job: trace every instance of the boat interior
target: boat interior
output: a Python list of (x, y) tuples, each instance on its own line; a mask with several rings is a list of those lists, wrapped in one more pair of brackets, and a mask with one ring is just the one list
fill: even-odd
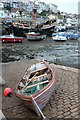
[(20, 82), (18, 86), (18, 92), (25, 95), (29, 96), (33, 94), (36, 94), (38, 92), (48, 84), (52, 78), (52, 71), (46, 66), (41, 69), (38, 69), (33, 71), (29, 74), (27, 70), (26, 72), (23, 77), (23, 78)]

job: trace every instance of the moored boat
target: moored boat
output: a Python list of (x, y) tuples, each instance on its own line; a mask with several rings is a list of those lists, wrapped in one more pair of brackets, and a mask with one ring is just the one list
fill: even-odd
[(16, 95), (22, 100), (25, 105), (34, 111), (38, 114), (38, 111), (36, 106), (34, 102), (33, 103), (33, 99), (37, 104), (41, 111), (44, 108), (51, 97), (55, 88), (55, 84), (56, 84), (54, 73), (50, 67), (44, 62), (39, 62), (41, 63), (36, 63), (36, 64), (31, 66), (31, 67), (27, 69), (23, 77), (17, 86), (16, 91)]
[[(28, 26), (30, 25), (19, 24), (21, 23), (14, 23), (14, 22), (10, 25), (11, 26), (7, 25), (6, 24), (7, 28), (5, 28), (8, 33), (10, 34), (12, 31), (14, 34), (15, 35), (25, 37), (25, 33), (28, 33), (30, 29), (31, 30), (34, 30), (35, 31), (37, 27), (38, 31), (42, 34), (45, 34), (47, 36), (51, 36), (55, 29), (55, 24), (54, 23), (48, 24), (47, 25), (47, 21), (45, 25), (45, 23), (42, 23), (40, 26), (40, 24), (35, 26), (35, 27), (32, 25)], [(11, 32), (10, 33), (10, 31), (11, 31)]]
[(61, 33), (53, 33), (52, 36), (53, 40), (58, 41), (66, 41), (67, 39), (66, 34), (65, 36), (63, 32), (59, 32)]
[(67, 38), (70, 40), (77, 40), (79, 36), (77, 33), (69, 32), (67, 34)]
[(40, 31), (43, 35), (44, 32), (45, 35), (51, 37), (53, 32), (54, 32), (55, 28), (55, 25), (53, 24), (49, 25), (43, 25), (43, 26)]
[(80, 36), (80, 34), (78, 33), (66, 31), (67, 32), (60, 32), (52, 33), (52, 38), (56, 40), (58, 39), (58, 40), (62, 39), (60, 40), (65, 40), (63, 39), (68, 40), (66, 39), (71, 40), (77, 40)]
[(0, 42), (4, 42), (2, 43), (9, 42), (22, 42), (23, 41), (23, 37), (19, 37), (15, 36), (12, 34), (8, 35), (6, 35), (0, 36)]
[(25, 35), (26, 35), (28, 40), (33, 41), (44, 40), (42, 39), (46, 38), (46, 35), (41, 35), (40, 33), (32, 32), (28, 32), (30, 33), (25, 33)]
[(58, 41), (66, 41), (67, 39), (67, 38), (63, 36), (59, 36), (57, 35), (53, 37), (52, 36), (53, 40)]

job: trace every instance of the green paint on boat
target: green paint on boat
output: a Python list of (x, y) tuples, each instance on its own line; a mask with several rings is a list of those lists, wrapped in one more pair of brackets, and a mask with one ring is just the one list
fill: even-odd
[[(28, 95), (28, 96), (36, 93), (41, 90), (41, 89), (47, 85), (48, 84), (44, 84), (42, 85), (34, 86), (30, 88), (24, 90), (23, 94)], [(32, 85), (32, 83), (29, 84)], [(36, 81), (35, 84), (37, 83)]]

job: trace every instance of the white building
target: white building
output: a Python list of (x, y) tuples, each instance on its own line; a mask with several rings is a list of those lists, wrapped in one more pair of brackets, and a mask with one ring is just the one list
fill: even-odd
[(49, 9), (49, 5), (44, 2), (38, 2), (38, 11), (37, 9), (38, 13), (41, 13), (43, 11), (48, 11)]
[(4, 18), (5, 16), (4, 10), (0, 9), (0, 18)]
[(0, 8), (4, 8), (4, 5), (1, 1), (0, 4)]
[(80, 25), (80, 0), (78, 3), (78, 22)]
[(0, 2), (0, 18), (5, 18), (6, 14), (5, 10), (3, 9), (4, 7), (4, 3)]
[(58, 6), (54, 4), (50, 4), (49, 7), (50, 5), (50, 9), (53, 13), (57, 13), (58, 11)]
[[(23, 5), (22, 3), (20, 8), (23, 8), (23, 14), (26, 14), (24, 16), (30, 13), (31, 14), (33, 10), (34, 6), (34, 2), (29, 0), (4, 0), (6, 1), (3, 0), (3, 4), (0, 5), (1, 6), (0, 9), (1, 7), (5, 8), (3, 6), (8, 4), (6, 3), (10, 3), (10, 7), (13, 9), (14, 7), (14, 9), (18, 9), (19, 12), (19, 8), (20, 2), (23, 2)], [(51, 10), (55, 13), (57, 13), (57, 6), (52, 4), (51, 8), (50, 8), (49, 4), (47, 4), (44, 2), (39, 2), (35, 3), (35, 5), (36, 9), (37, 7), (37, 12), (40, 13), (43, 11), (50, 11), (48, 10), (53, 9)], [(18, 11), (17, 14), (15, 10), (13, 12), (12, 9), (10, 14), (8, 10), (6, 14), (3, 9), (1, 12), (0, 10), (0, 16), (1, 18), (5, 16), (6, 17), (13, 17), (13, 18), (19, 15)]]
[(28, 1), (26, 4), (26, 10), (30, 12), (32, 11), (34, 6), (32, 1)]
[(67, 24), (76, 25), (77, 25), (78, 21), (78, 19), (77, 19), (73, 17), (74, 18), (67, 18)]
[(18, 8), (19, 5), (18, 2), (13, 2), (12, 5), (14, 8)]

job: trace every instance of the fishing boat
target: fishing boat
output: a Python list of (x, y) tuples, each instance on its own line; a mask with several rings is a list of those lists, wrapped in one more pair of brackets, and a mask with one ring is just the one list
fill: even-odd
[(23, 37), (19, 37), (15, 36), (12, 34), (8, 35), (6, 35), (0, 36), (0, 42), (4, 42), (2, 43), (9, 42), (22, 42), (23, 41)]
[(34, 111), (40, 116), (41, 110), (44, 108), (51, 97), (55, 88), (55, 84), (56, 84), (54, 73), (47, 63), (45, 63), (44, 61), (39, 63), (34, 64), (25, 71), (25, 73), (17, 86), (16, 91), (16, 95), (22, 100), (25, 105)]
[(52, 40), (59, 41), (66, 41), (68, 39), (66, 37), (57, 35), (52, 37), (54, 39)]
[(61, 33), (53, 33), (52, 36), (53, 40), (58, 41), (66, 41), (67, 39), (67, 38), (64, 32), (59, 32)]
[[(24, 23), (18, 23), (20, 22), (15, 23), (17, 22), (12, 22), (12, 25), (8, 26), (10, 25), (6, 25), (7, 27), (8, 28), (4, 28), (8, 31), (9, 35), (11, 30), (12, 30), (14, 34), (15, 35), (24, 37), (25, 35), (26, 32), (27, 34), (30, 30), (33, 31), (31, 30), (35, 31), (36, 29), (37, 28), (41, 35), (42, 33), (42, 35), (45, 34), (47, 36), (51, 36), (55, 29), (55, 23), (54, 25), (55, 21), (54, 19), (52, 24), (51, 21), (47, 21), (41, 24), (37, 24), (37, 22), (35, 26), (33, 24), (29, 25), (29, 22), (33, 22), (33, 18), (31, 21), (30, 20), (26, 26)], [(36, 17), (36, 19), (37, 19), (37, 18)], [(36, 22), (36, 21), (35, 20), (35, 22)]]
[(67, 38), (70, 40), (77, 40), (79, 36), (79, 34), (72, 32), (68, 32), (67, 34)]
[(53, 22), (52, 24), (48, 24), (44, 25), (44, 23), (40, 30), (41, 34), (43, 34), (43, 33), (47, 36), (51, 37), (53, 32), (54, 32), (55, 28), (55, 26)]
[[(36, 0), (34, 0), (33, 6), (34, 4), (32, 14), (30, 18), (24, 20), (26, 21), (24, 22), (23, 23), (21, 18), (18, 22), (14, 21), (13, 21), (8, 24), (9, 23), (6, 24), (7, 28), (5, 28), (10, 35), (11, 29), (13, 31), (14, 35), (20, 36), (24, 37), (26, 32), (27, 34), (29, 31), (30, 30), (35, 30), (37, 28), (40, 33), (40, 34), (44, 35), (43, 34), (47, 36), (51, 36), (55, 29), (56, 18), (50, 15), (45, 19), (44, 18), (38, 19), (38, 16), (37, 18), (38, 14), (37, 9)], [(3, 24), (5, 24), (4, 21)], [(21, 5), (20, 8), (21, 10)]]
[(46, 38), (46, 35), (41, 35), (41, 34), (37, 32), (38, 33), (34, 32), (30, 32), (25, 34), (26, 35), (28, 40), (33, 41), (44, 40), (42, 39)]

